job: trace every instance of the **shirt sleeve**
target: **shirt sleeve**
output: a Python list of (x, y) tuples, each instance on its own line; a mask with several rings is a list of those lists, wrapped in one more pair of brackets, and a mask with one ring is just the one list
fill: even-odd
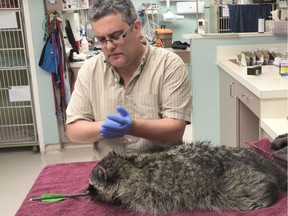
[(92, 106), (89, 98), (91, 81), (89, 79), (89, 75), (91, 72), (91, 64), (90, 66), (88, 62), (85, 62), (80, 69), (75, 83), (73, 92), (67, 108), (66, 111), (66, 124), (68, 124), (80, 119), (83, 119), (92, 121), (94, 120)]
[(185, 120), (187, 123), (191, 123), (192, 102), (191, 87), (189, 75), (187, 68), (187, 66), (177, 54), (173, 53), (168, 53), (167, 58), (165, 69), (164, 80), (162, 95), (162, 109), (161, 113), (163, 118), (172, 118)]

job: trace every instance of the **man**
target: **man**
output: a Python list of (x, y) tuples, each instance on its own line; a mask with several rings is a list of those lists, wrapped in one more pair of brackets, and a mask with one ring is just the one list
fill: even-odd
[(102, 49), (102, 53), (86, 61), (79, 71), (72, 96), (67, 109), (67, 134), (72, 141), (85, 143), (94, 142), (97, 159), (101, 159), (112, 150), (119, 153), (143, 151), (149, 148), (168, 146), (182, 139), (186, 124), (190, 124), (191, 116), (191, 92), (189, 78), (186, 66), (179, 56), (162, 48), (157, 48), (147, 44), (141, 33), (141, 23), (137, 18), (136, 10), (130, 0), (95, 0), (89, 11), (89, 16), (95, 36)]

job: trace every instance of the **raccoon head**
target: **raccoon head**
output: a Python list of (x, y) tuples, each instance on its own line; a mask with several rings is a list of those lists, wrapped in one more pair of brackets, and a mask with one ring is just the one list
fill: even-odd
[(116, 160), (118, 156), (114, 153), (110, 153), (108, 156), (101, 161), (95, 167), (90, 174), (89, 179), (89, 186), (88, 190), (91, 196), (94, 200), (100, 200), (109, 202), (113, 202), (116, 199), (118, 191), (120, 172), (119, 166), (114, 166), (120, 161)]

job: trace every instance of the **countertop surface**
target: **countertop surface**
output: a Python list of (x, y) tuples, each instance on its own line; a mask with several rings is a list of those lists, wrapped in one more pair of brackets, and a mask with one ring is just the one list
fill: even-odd
[(265, 119), (261, 119), (260, 125), (272, 139), (274, 139), (278, 136), (283, 134), (288, 133), (288, 119), (286, 118), (270, 118)]
[(254, 32), (246, 32), (244, 33), (216, 33), (198, 34), (184, 34), (181, 36), (185, 39), (222, 39), (228, 38), (253, 37), (269, 37), (274, 36), (272, 32), (266, 32), (262, 33)]
[[(190, 49), (189, 47), (184, 50), (180, 49), (166, 48), (164, 49), (168, 49), (168, 50), (173, 52), (177, 54), (181, 57), (185, 64), (186, 63), (190, 63)], [(80, 68), (83, 64), (85, 60), (81, 61), (71, 62), (70, 63), (71, 68)]]
[(247, 67), (243, 67), (229, 60), (218, 60), (217, 62), (218, 66), (225, 70), (226, 72), (243, 85), (258, 97), (261, 99), (282, 98), (288, 98), (288, 77), (283, 77), (279, 75), (279, 67), (272, 65), (268, 65), (262, 66), (262, 74), (256, 75), (247, 75)]

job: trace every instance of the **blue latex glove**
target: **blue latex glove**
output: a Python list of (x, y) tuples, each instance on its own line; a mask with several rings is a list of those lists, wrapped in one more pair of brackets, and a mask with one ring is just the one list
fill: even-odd
[(116, 138), (123, 137), (127, 132), (130, 128), (132, 124), (132, 120), (128, 112), (124, 107), (118, 106), (117, 105), (116, 109), (119, 114), (109, 114), (107, 117), (107, 118), (102, 125), (100, 129), (100, 133), (102, 137), (107, 138)]

